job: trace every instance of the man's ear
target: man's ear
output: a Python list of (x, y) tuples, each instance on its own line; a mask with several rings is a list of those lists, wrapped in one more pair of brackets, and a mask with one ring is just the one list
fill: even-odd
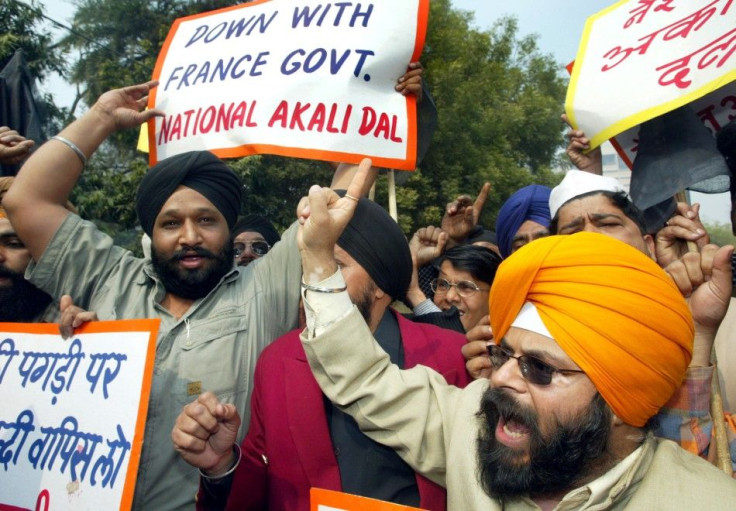
[(650, 234), (645, 234), (643, 237), (646, 246), (649, 252), (650, 257), (656, 262), (655, 242), (654, 237)]
[(614, 413), (612, 411), (611, 418), (611, 425), (613, 428), (622, 426), (627, 425), (623, 420)]
[(374, 291), (374, 296), (376, 300), (379, 300), (385, 296), (387, 296), (385, 292), (377, 286), (374, 286), (375, 290)]

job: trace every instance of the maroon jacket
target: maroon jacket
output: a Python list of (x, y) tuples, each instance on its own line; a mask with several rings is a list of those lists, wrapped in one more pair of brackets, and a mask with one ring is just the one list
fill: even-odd
[[(226, 510), (286, 510), (309, 511), (309, 491), (311, 487), (342, 491), (339, 469), (332, 445), (324, 407), (323, 395), (311, 371), (299, 338), (300, 330), (294, 330), (277, 339), (262, 353), (255, 369), (250, 428), (241, 446), (242, 458), (236, 470)], [(393, 312), (397, 317), (403, 343), (405, 369), (420, 364), (433, 368), (442, 374), (448, 383), (463, 387), (469, 383), (461, 348), (466, 341), (464, 335), (427, 324), (414, 323)], [(446, 497), (444, 489), (421, 476), (417, 475), (421, 509), (442, 511), (446, 510)], [(201, 488), (198, 496), (197, 510), (206, 511), (213, 508), (206, 493)]]

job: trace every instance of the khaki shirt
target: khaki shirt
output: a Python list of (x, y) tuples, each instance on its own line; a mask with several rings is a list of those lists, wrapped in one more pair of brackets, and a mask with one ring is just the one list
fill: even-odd
[[(312, 370), (322, 390), (332, 401), (354, 417), (365, 434), (377, 441), (393, 448), (419, 473), (447, 488), (449, 511), (539, 510), (538, 506), (529, 498), (518, 498), (502, 502), (485, 493), (477, 479), (476, 442), (483, 421), (477, 415), (488, 380), (477, 380), (464, 389), (448, 385), (441, 375), (421, 365), (404, 371), (393, 365), (374, 340), (359, 312), (354, 307), (343, 317), (339, 311), (344, 309), (342, 293), (328, 294), (311, 293), (305, 300), (308, 328), (300, 335)], [(555, 510), (614, 510), (640, 511), (681, 509), (715, 510), (736, 509), (736, 482), (705, 461), (687, 452), (671, 441), (655, 439), (650, 433), (639, 451), (591, 483), (569, 492)], [(319, 320), (312, 317), (312, 307)]]
[(149, 510), (193, 509), (198, 483), (198, 470), (183, 461), (173, 447), (170, 435), (176, 418), (184, 405), (194, 400), (200, 392), (212, 391), (223, 401), (235, 404), (244, 421), (239, 433), (241, 439), (248, 428), (253, 369), (260, 353), (271, 341), (297, 326), (301, 267), (300, 255), (296, 245), (296, 225), (292, 226), (267, 255), (244, 268), (234, 267), (207, 296), (196, 301), (182, 318), (177, 320), (159, 304), (166, 293), (155, 274), (149, 260), (135, 258), (130, 252), (114, 245), (111, 238), (101, 232), (91, 223), (70, 214), (55, 235), (38, 263), (29, 265), (27, 278), (53, 296), (72, 295), (75, 304), (97, 313), (100, 320), (160, 318), (161, 322), (156, 348), (155, 366), (143, 446), (135, 493), (134, 509)]

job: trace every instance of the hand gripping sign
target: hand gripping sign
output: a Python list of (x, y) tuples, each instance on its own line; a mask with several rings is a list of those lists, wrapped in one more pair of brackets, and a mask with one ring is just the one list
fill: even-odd
[(76, 330), (72, 338), (62, 341), (56, 324), (0, 323), (0, 390), (4, 396), (0, 412), (0, 510), (39, 510), (130, 509), (142, 444), (150, 390), (159, 320), (128, 320), (89, 323)]
[[(733, 0), (623, 0), (589, 18), (586, 24), (567, 93), (566, 111), (573, 126), (584, 131), (595, 148), (604, 141), (674, 109), (709, 96), (707, 101), (699, 101), (695, 106), (699, 116), (710, 128), (734, 114), (731, 83), (736, 79), (736, 7)], [(630, 158), (633, 136), (629, 134), (622, 137), (620, 145)], [(714, 122), (719, 115), (722, 120)]]
[(149, 106), (162, 109), (166, 116), (149, 121), (150, 164), (173, 155), (192, 150), (209, 150), (221, 157), (237, 157), (260, 153), (355, 163), (365, 156), (371, 157), (376, 165), (413, 171), (416, 154), (416, 106), (414, 97), (405, 97), (393, 91), (397, 78), (405, 73), (409, 62), (419, 59), (425, 39), (429, 0), (354, 2), (316, 2), (308, 0), (262, 0), (175, 20), (156, 64), (153, 77), (161, 82), (150, 97)]

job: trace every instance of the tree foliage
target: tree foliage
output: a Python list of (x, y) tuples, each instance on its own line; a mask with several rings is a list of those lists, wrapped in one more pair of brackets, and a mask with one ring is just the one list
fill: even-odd
[(706, 223), (705, 226), (706, 230), (710, 236), (711, 242), (720, 246), (729, 245), (736, 245), (736, 238), (732, 231), (731, 224), (717, 222), (715, 223)]
[(445, 203), (461, 193), (476, 194), (486, 180), (492, 183), (492, 189), (481, 221), (486, 227), (494, 225), (496, 213), (505, 199), (518, 188), (532, 183), (555, 184), (559, 178), (550, 171), (562, 141), (562, 130), (559, 118), (564, 97), (565, 83), (554, 60), (538, 51), (535, 35), (519, 39), (517, 23), (514, 18), (502, 18), (488, 32), (470, 28), (471, 15), (453, 8), (448, 0), (432, 0), (429, 26), (423, 58), (426, 79), (436, 102), (439, 120), (432, 146), (421, 167), (397, 193), (402, 227), (410, 231), (427, 224), (439, 222)]
[[(438, 109), (438, 127), (431, 149), (418, 169), (396, 188), (400, 224), (408, 235), (419, 226), (440, 222), (445, 203), (461, 193), (475, 194), (486, 180), (494, 185), (481, 221), (491, 227), (500, 204), (515, 190), (530, 183), (555, 184), (560, 178), (551, 171), (562, 142), (561, 114), (565, 85), (558, 63), (538, 50), (535, 36), (519, 37), (516, 19), (502, 18), (487, 32), (470, 27), (471, 15), (453, 8), (449, 0), (433, 0), (423, 61), (426, 78)], [(86, 103), (90, 104), (105, 90), (150, 79), (155, 60), (174, 18), (235, 3), (219, 0), (79, 0), (74, 19), (74, 31), (84, 37), (69, 35), (64, 44), (82, 53), (71, 69), (71, 81), (82, 86)], [(326, 164), (264, 155), (230, 162), (244, 180), (244, 213), (254, 212), (267, 215), (281, 229), (292, 221), (297, 200), (314, 182), (327, 183), (330, 177)], [(80, 188), (76, 195), (84, 215), (118, 222), (123, 229), (134, 225), (131, 195), (141, 174), (143, 158), (134, 151), (136, 134), (132, 132), (113, 140), (94, 161)], [(376, 200), (387, 205), (385, 178), (379, 178)], [(111, 190), (111, 183), (123, 188)]]

